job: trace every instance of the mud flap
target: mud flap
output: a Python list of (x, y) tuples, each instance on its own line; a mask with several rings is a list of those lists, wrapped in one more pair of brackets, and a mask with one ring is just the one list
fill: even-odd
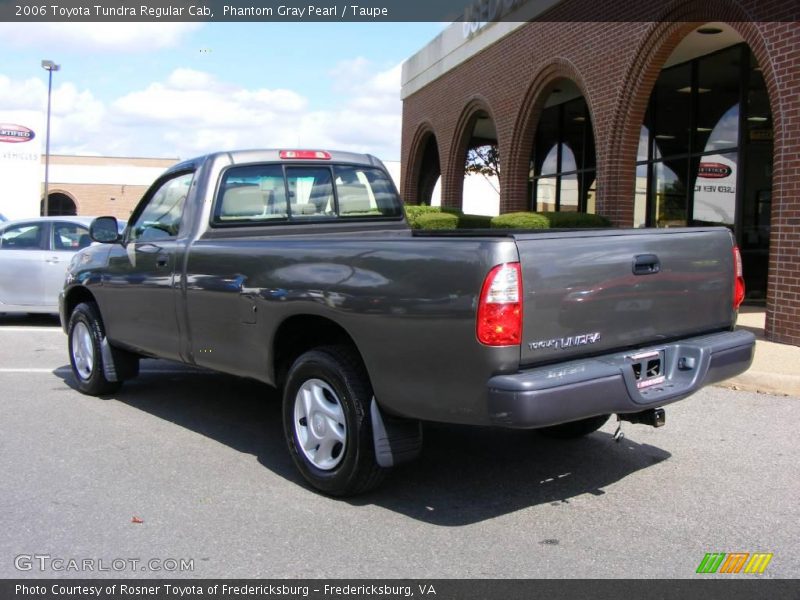
[(422, 427), (420, 421), (391, 417), (382, 414), (373, 396), (370, 409), (376, 460), (379, 466), (386, 468), (410, 461), (418, 457), (422, 448)]
[(139, 359), (134, 355), (124, 350), (112, 347), (104, 336), (101, 345), (101, 351), (104, 376), (107, 381), (112, 382), (122, 381), (136, 377), (139, 372)]

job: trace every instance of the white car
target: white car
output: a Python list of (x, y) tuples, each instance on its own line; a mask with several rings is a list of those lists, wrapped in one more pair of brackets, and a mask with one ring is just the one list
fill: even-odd
[(93, 243), (89, 235), (89, 226), (94, 217), (59, 216), (55, 217), (37, 217), (0, 223), (0, 312), (58, 313), (58, 295), (63, 286), (67, 268), (75, 252)]

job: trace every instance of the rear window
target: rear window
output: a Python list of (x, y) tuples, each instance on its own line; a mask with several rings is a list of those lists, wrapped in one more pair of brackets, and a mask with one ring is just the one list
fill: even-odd
[(401, 216), (401, 205), (392, 183), (382, 170), (370, 167), (336, 165), (328, 166), (247, 165), (229, 168), (224, 174), (214, 209), (214, 224), (237, 224), (259, 222), (292, 221), (364, 218), (397, 218)]

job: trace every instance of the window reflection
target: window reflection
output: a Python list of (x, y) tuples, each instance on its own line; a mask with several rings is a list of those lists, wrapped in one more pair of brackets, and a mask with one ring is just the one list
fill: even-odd
[(577, 173), (562, 175), (561, 181), (560, 200), (560, 211), (578, 212), (579, 202), (578, 175)]
[(699, 90), (704, 92), (697, 94), (696, 107), (695, 141), (692, 150), (698, 152), (735, 147), (738, 143), (740, 86), (738, 85), (741, 77), (741, 50), (739, 47), (707, 56), (696, 61), (697, 77)]
[(647, 187), (648, 169), (647, 165), (638, 165), (636, 171), (635, 193), (634, 206), (634, 219), (633, 226), (638, 228), (647, 226)]
[(634, 226), (670, 227), (691, 224), (723, 224), (732, 226), (735, 222), (736, 192), (740, 114), (741, 64), (747, 46), (738, 45), (662, 71), (654, 88), (639, 137), (634, 206)]
[(541, 177), (536, 180), (536, 190), (537, 206), (536, 210), (541, 211), (556, 211), (556, 197), (557, 177)]
[(596, 182), (593, 172), (588, 172), (584, 174), (584, 180), (589, 182), (586, 187), (587, 191), (586, 196), (586, 212), (593, 214), (596, 214)]
[(655, 201), (657, 227), (679, 227), (687, 225), (687, 203), (685, 182), (686, 162), (685, 158), (666, 163), (662, 162), (655, 164), (654, 173), (653, 190)]
[(694, 169), (694, 192), (693, 225), (724, 225), (733, 226), (735, 222), (736, 190), (737, 172), (737, 152), (703, 156)]
[(541, 168), (541, 174), (553, 174), (559, 172), (558, 165), (558, 145), (553, 145), (550, 149), (546, 156)]
[(656, 147), (663, 157), (686, 153), (689, 146), (690, 120), (693, 91), (690, 64), (685, 64), (662, 71), (655, 86), (652, 97), (653, 129)]
[(739, 104), (737, 103), (726, 111), (714, 126), (709, 136), (705, 137), (708, 141), (703, 148), (704, 153), (725, 148), (733, 148), (737, 146), (739, 134)]
[(582, 211), (595, 212), (595, 182), (596, 154), (590, 118), (585, 100), (580, 97), (545, 109), (537, 128), (531, 165), (532, 199), (535, 211)]
[(648, 149), (649, 141), (649, 129), (643, 125), (640, 130), (640, 134), (638, 147), (637, 152), (637, 162), (642, 161), (647, 161), (649, 158), (649, 153)]

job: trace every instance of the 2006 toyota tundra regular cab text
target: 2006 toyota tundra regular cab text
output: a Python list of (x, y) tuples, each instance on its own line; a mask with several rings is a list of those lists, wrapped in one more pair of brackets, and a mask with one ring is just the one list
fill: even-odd
[(376, 486), (388, 468), (420, 453), (423, 421), (538, 429), (562, 438), (596, 431), (612, 413), (627, 421), (663, 425), (663, 406), (747, 369), (753, 357), (754, 336), (733, 328), (744, 291), (739, 254), (726, 228), (420, 232), (408, 228), (399, 196), (382, 163), (371, 156), (336, 152), (263, 150), (212, 154), (173, 166), (146, 193), (120, 236), (113, 216), (94, 220), (90, 233), (98, 243), (75, 255), (59, 302), (72, 368), (80, 392), (106, 395), (137, 373), (140, 357), (165, 358), (261, 381), (282, 390), (285, 437), (295, 464), (311, 485), (330, 495), (353, 495)]

